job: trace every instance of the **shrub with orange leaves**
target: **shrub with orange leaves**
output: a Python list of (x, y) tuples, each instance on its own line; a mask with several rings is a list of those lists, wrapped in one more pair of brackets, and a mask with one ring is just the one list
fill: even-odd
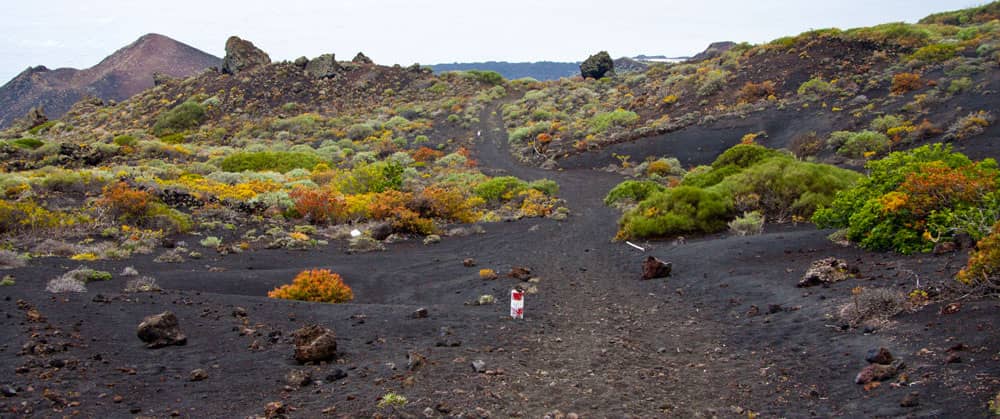
[(547, 144), (551, 142), (553, 137), (549, 134), (544, 132), (537, 135), (536, 139), (539, 144)]
[(339, 274), (334, 273), (327, 269), (304, 270), (294, 278), (292, 283), (281, 286), (269, 292), (268, 297), (273, 298), (315, 302), (338, 303), (353, 300), (354, 296), (351, 288), (345, 284)]
[(338, 221), (343, 220), (346, 206), (343, 198), (335, 195), (326, 190), (321, 189), (299, 188), (292, 191), (289, 195), (294, 204), (294, 208), (298, 215), (305, 218), (315, 224), (325, 224), (331, 221)]
[(924, 86), (924, 82), (921, 78), (919, 74), (903, 72), (903, 73), (894, 74), (890, 91), (894, 95), (901, 95), (920, 88)]
[(147, 191), (135, 189), (125, 182), (118, 182), (107, 186), (103, 189), (102, 196), (97, 202), (98, 206), (108, 209), (114, 216), (119, 217), (140, 218), (147, 214), (151, 203), (154, 199), (153, 195)]
[(464, 222), (474, 222), (477, 218), (471, 206), (469, 201), (462, 192), (455, 188), (449, 188), (432, 185), (420, 192), (418, 203), (420, 214), (427, 217), (433, 217)]
[(917, 171), (907, 174), (903, 183), (897, 189), (908, 197), (903, 207), (909, 210), (914, 216), (921, 217), (926, 216), (935, 210), (952, 207), (960, 203), (978, 202), (988, 192), (996, 190), (996, 169), (985, 167), (982, 162), (954, 168), (948, 166), (943, 162), (938, 161), (922, 164)]
[(1000, 221), (993, 226), (991, 233), (978, 242), (976, 251), (970, 255), (967, 265), (957, 274), (956, 279), (967, 285), (980, 285), (994, 293), (1000, 291)]
[(445, 154), (441, 151), (436, 150), (423, 146), (411, 152), (411, 156), (415, 161), (420, 162), (429, 162), (437, 159), (443, 156)]
[(747, 81), (737, 94), (737, 98), (738, 102), (752, 103), (769, 97), (775, 94), (776, 90), (774, 81), (766, 80), (765, 81), (758, 83)]

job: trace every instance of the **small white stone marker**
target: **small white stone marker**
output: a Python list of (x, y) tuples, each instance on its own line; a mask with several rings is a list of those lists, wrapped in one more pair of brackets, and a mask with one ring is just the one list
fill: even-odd
[(510, 314), (512, 318), (517, 319), (523, 319), (524, 309), (524, 293), (521, 291), (515, 289), (511, 291)]
[(353, 229), (350, 233), (351, 237), (359, 237), (361, 234), (361, 232), (357, 229)]

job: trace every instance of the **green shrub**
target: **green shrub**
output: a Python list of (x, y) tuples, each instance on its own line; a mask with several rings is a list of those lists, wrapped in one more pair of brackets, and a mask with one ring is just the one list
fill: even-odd
[(958, 46), (953, 44), (932, 44), (923, 47), (915, 51), (910, 57), (911, 59), (928, 63), (938, 63), (943, 62), (955, 57), (958, 51)]
[(539, 180), (532, 181), (527, 184), (527, 188), (534, 189), (544, 193), (549, 196), (554, 196), (558, 193), (559, 189), (558, 183), (552, 180), (548, 179), (537, 179)]
[(969, 77), (962, 77), (962, 78), (951, 80), (951, 81), (947, 89), (948, 93), (953, 94), (957, 94), (968, 91), (972, 88), (973, 82)]
[(839, 154), (854, 158), (860, 158), (865, 157), (865, 154), (871, 152), (878, 154), (888, 150), (890, 145), (890, 141), (888, 137), (881, 133), (867, 130), (851, 134), (837, 151)]
[(830, 165), (803, 162), (795, 160), (785, 155), (781, 155), (766, 159), (724, 179), (714, 189), (725, 192), (736, 204), (738, 209), (746, 211), (760, 211), (770, 219), (785, 220), (792, 216), (810, 218), (818, 207), (829, 205), (838, 191), (851, 187), (860, 176), (855, 172)]
[(199, 241), (200, 245), (207, 248), (217, 248), (222, 244), (222, 240), (220, 238), (213, 236), (209, 236)]
[(730, 231), (740, 236), (755, 235), (762, 234), (765, 220), (763, 215), (758, 211), (752, 211), (750, 212), (745, 212), (743, 216), (734, 219), (728, 223)]
[(711, 165), (715, 169), (720, 169), (729, 166), (734, 166), (740, 168), (746, 168), (764, 160), (774, 157), (787, 155), (780, 151), (753, 144), (738, 144), (723, 152)]
[(32, 135), (37, 135), (47, 130), (57, 124), (57, 121), (52, 120), (43, 123), (28, 130), (28, 133)]
[(497, 72), (493, 71), (468, 70), (462, 74), (478, 82), (491, 85), (502, 85), (505, 81), (503, 76)]
[(835, 93), (837, 90), (835, 86), (819, 77), (816, 77), (802, 83), (798, 88), (796, 93), (800, 96), (806, 96), (814, 99)]
[(383, 192), (387, 190), (394, 189), (398, 190), (402, 186), (405, 167), (396, 162), (387, 160), (366, 164), (362, 164), (354, 168), (347, 177), (341, 179), (338, 186), (341, 191), (348, 193)]
[(45, 143), (39, 139), (31, 138), (21, 138), (19, 139), (10, 141), (10, 144), (18, 148), (34, 150), (44, 145)]
[(355, 141), (364, 139), (374, 134), (374, 130), (373, 127), (367, 124), (352, 124), (348, 129), (346, 134), (348, 138)]
[(589, 125), (592, 131), (596, 133), (601, 133), (613, 126), (627, 126), (633, 124), (639, 120), (639, 116), (634, 112), (619, 108), (614, 111), (601, 113), (593, 116), (589, 121)]
[(853, 188), (838, 192), (830, 206), (818, 210), (811, 219), (822, 228), (847, 228), (847, 238), (864, 247), (873, 250), (894, 250), (904, 253), (930, 251), (936, 241), (947, 240), (961, 229), (977, 230), (954, 220), (966, 218), (960, 215), (956, 218), (947, 214), (1000, 207), (1000, 203), (990, 203), (1000, 173), (994, 160), (988, 159), (975, 163), (962, 154), (952, 152), (950, 146), (935, 144), (920, 147), (906, 152), (895, 152), (882, 159), (868, 162), (866, 168), (869, 174), (858, 181)]
[(661, 237), (673, 235), (693, 233), (709, 233), (724, 230), (733, 210), (733, 203), (727, 196), (718, 192), (690, 186), (680, 186), (653, 193), (635, 208), (626, 212), (620, 220), (618, 238), (623, 239), (642, 237)]
[(218, 167), (227, 172), (258, 171), (273, 171), (284, 173), (294, 169), (313, 169), (317, 164), (324, 163), (323, 159), (316, 155), (311, 153), (272, 151), (265, 151), (263, 152), (244, 152), (232, 154), (221, 161)]
[(644, 200), (654, 193), (661, 192), (666, 189), (664, 186), (652, 181), (645, 181), (627, 180), (613, 187), (605, 197), (604, 203), (609, 206), (614, 206), (622, 204), (634, 204)]
[(874, 119), (873, 119), (869, 126), (870, 126), (871, 130), (886, 133), (892, 128), (902, 126), (907, 123), (906, 119), (897, 115), (885, 115)]
[(510, 199), (519, 192), (528, 187), (525, 182), (515, 177), (509, 176), (503, 176), (493, 178), (481, 183), (473, 188), (473, 193), (478, 196), (489, 202), (496, 202)]
[(118, 135), (113, 140), (114, 144), (121, 146), (134, 146), (137, 144), (138, 140), (134, 137), (130, 135)]
[(725, 85), (728, 74), (729, 73), (723, 70), (711, 70), (705, 73), (698, 87), (696, 92), (698, 96), (709, 96), (721, 90)]
[(197, 102), (189, 100), (160, 115), (153, 127), (153, 132), (157, 137), (180, 132), (195, 128), (203, 122), (206, 116), (206, 112), (203, 106)]

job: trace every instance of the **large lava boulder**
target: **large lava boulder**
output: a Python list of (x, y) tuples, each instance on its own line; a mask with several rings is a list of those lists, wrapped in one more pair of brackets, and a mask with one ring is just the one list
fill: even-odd
[(310, 76), (316, 78), (331, 78), (337, 76), (340, 69), (340, 65), (337, 62), (334, 54), (324, 54), (309, 61), (305, 66), (305, 72)]
[(358, 52), (357, 54), (352, 60), (353, 63), (363, 65), (370, 65), (374, 64), (373, 60), (368, 57), (362, 52)]
[(250, 41), (247, 41), (233, 35), (227, 40), (225, 49), (226, 54), (223, 60), (222, 72), (229, 74), (236, 74), (240, 72), (251, 68), (270, 64), (271, 60), (268, 54), (254, 46)]
[(602, 51), (590, 56), (580, 65), (581, 76), (585, 78), (590, 78), (599, 79), (614, 73), (614, 63), (608, 52)]
[(167, 311), (162, 313), (146, 317), (139, 325), (137, 329), (137, 335), (139, 339), (146, 343), (148, 348), (153, 349), (173, 345), (182, 345), (186, 344), (187, 340), (186, 336), (181, 332), (178, 320), (174, 313)]
[(298, 362), (303, 363), (327, 361), (334, 359), (336, 355), (337, 345), (334, 332), (331, 330), (318, 325), (308, 325), (295, 331), (293, 335), (295, 347), (294, 357)]

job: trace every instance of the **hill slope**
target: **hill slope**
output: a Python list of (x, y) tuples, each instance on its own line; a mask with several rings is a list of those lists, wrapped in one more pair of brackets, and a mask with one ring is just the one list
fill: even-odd
[(43, 66), (30, 67), (0, 88), (0, 127), (6, 127), (15, 119), (21, 117), (32, 107), (42, 105), (50, 118), (56, 118), (64, 114), (78, 100), (87, 96), (95, 96), (103, 99), (122, 100), (153, 86), (153, 73), (159, 73), (174, 77), (186, 77), (206, 68), (219, 65), (220, 59), (190, 46), (158, 34), (147, 34), (112, 54), (93, 67), (81, 70), (66, 68), (51, 70)]

